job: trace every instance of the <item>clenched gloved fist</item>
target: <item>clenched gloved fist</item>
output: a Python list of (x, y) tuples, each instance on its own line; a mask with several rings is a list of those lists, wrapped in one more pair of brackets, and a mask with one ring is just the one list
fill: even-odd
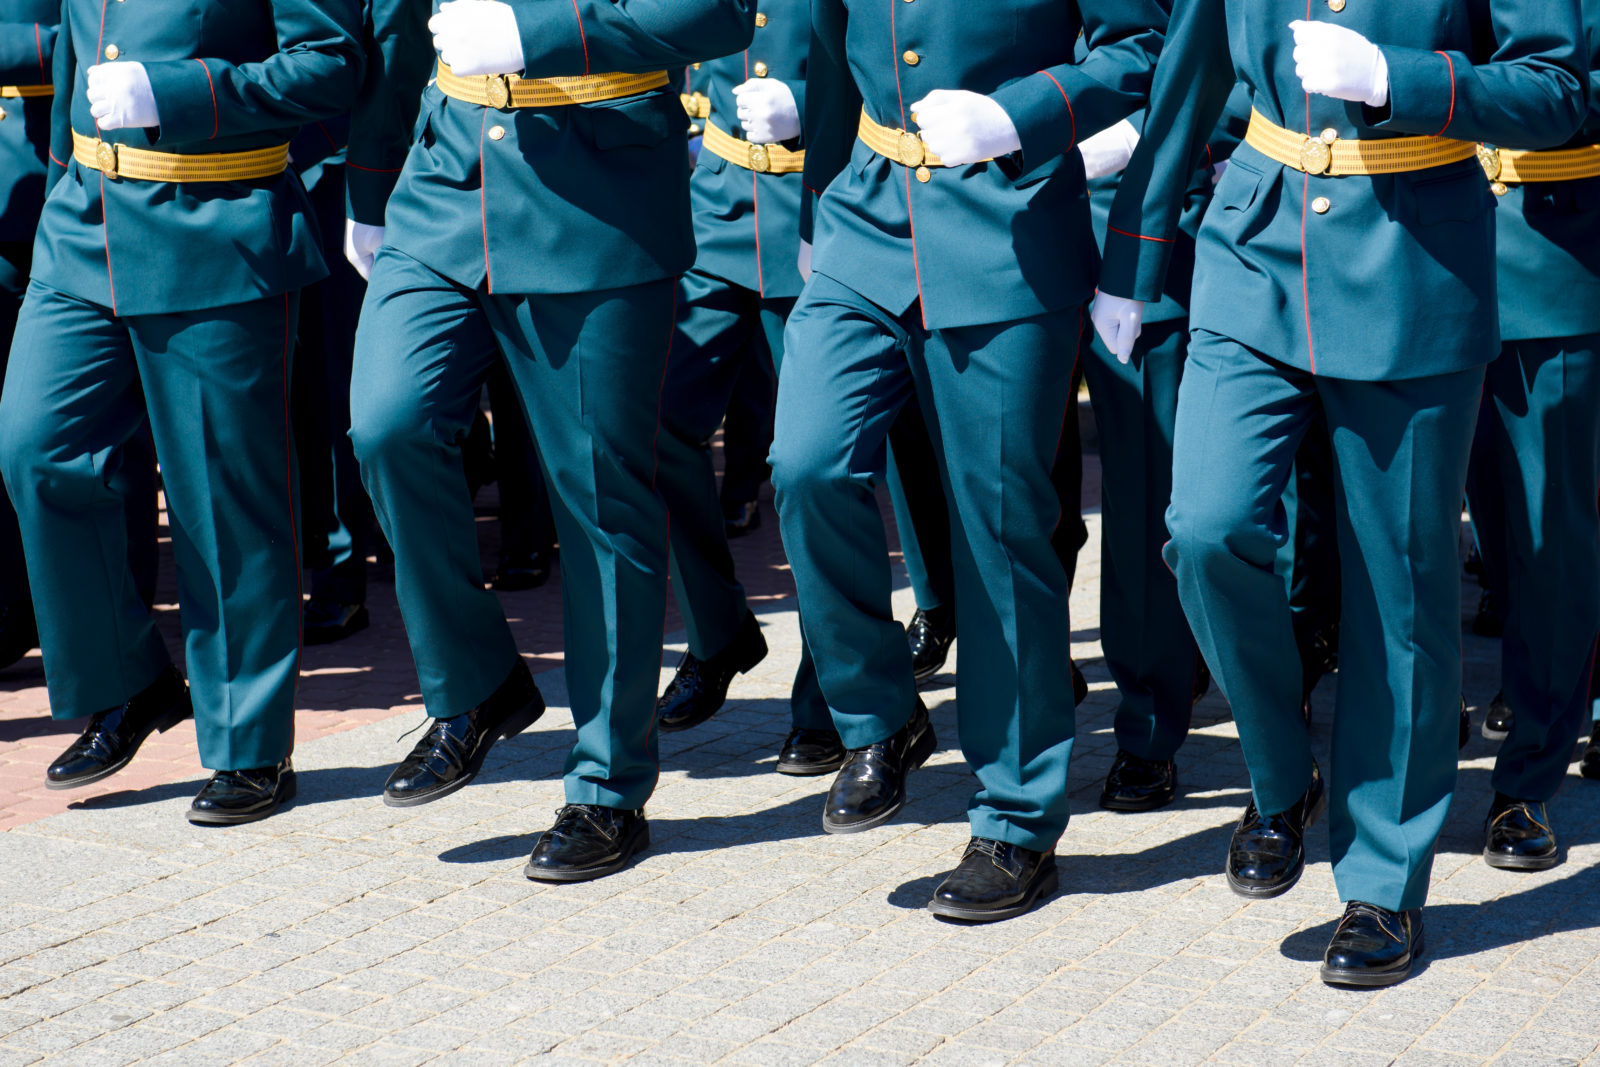
[(911, 106), (912, 117), (926, 146), (947, 166), (961, 166), (1003, 156), (1021, 150), (1020, 136), (1013, 122), (998, 102), (979, 93), (959, 90), (935, 90)]
[(784, 81), (769, 79), (750, 79), (734, 87), (732, 91), (736, 100), (736, 113), (747, 141), (758, 144), (773, 144), (798, 137), (801, 129), (798, 107), (791, 89)]
[(1125, 119), (1113, 126), (1088, 137), (1077, 146), (1083, 158), (1087, 178), (1092, 180), (1118, 173), (1127, 167), (1140, 136), (1131, 123)]
[(135, 62), (97, 64), (88, 68), (86, 93), (92, 115), (101, 130), (110, 130), (159, 126), (160, 122), (151, 82), (143, 64)]
[(513, 7), (499, 0), (452, 0), (441, 5), (439, 11), (429, 21), (428, 26), (433, 35), (434, 46), (443, 61), (455, 74), (465, 76), (509, 74), (522, 71), (526, 64)]
[(1388, 100), (1389, 79), (1386, 59), (1380, 49), (1359, 33), (1344, 27), (1326, 23), (1294, 21), (1288, 24), (1297, 42), (1293, 52), (1297, 74), (1306, 92), (1362, 103), (1375, 108), (1383, 106)]
[(1145, 302), (1113, 296), (1097, 290), (1090, 313), (1092, 321), (1101, 339), (1108, 349), (1121, 363), (1126, 364), (1130, 361), (1134, 343), (1142, 331), (1142, 316)]
[(369, 279), (375, 255), (383, 243), (386, 227), (361, 223), (347, 218), (344, 246), (344, 252), (347, 260), (364, 280)]

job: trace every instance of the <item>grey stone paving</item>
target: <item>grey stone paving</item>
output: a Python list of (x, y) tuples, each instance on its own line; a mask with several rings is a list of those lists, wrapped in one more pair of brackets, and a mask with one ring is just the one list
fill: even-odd
[[(1185, 792), (1173, 810), (1139, 816), (1098, 812), (1094, 799), (1112, 754), (1110, 684), (1098, 662), (1093, 550), (1078, 571), (1076, 655), (1094, 683), (1072, 772), (1074, 823), (1059, 847), (1062, 891), (1032, 915), (987, 928), (937, 922), (923, 906), (968, 837), (962, 813), (973, 783), (958, 752), (950, 675), (928, 694), (942, 751), (915, 779), (905, 816), (869, 833), (837, 838), (820, 832), (821, 780), (772, 774), (798, 638), (792, 602), (773, 603), (764, 618), (774, 655), (734, 687), (735, 703), (703, 728), (663, 739), (664, 776), (651, 810), (654, 848), (636, 867), (597, 883), (550, 887), (527, 882), (520, 872), (532, 839), (561, 801), (559, 772), (572, 732), (559, 672), (540, 677), (554, 708), (532, 732), (495, 750), (479, 783), (445, 801), (416, 809), (387, 809), (375, 798), (409, 721), (381, 722), (301, 746), (299, 806), (263, 824), (217, 831), (183, 821), (193, 782), (145, 792), (139, 804), (63, 814), (0, 834), (0, 1064), (425, 1064), (676, 1062), (747, 1064), (1116, 1064), (1547, 1065), (1590, 1061), (1600, 1040), (1600, 785), (1573, 778), (1554, 807), (1571, 849), (1565, 864), (1543, 875), (1494, 872), (1476, 857), (1492, 746), (1475, 737), (1434, 876), (1427, 969), (1402, 987), (1374, 994), (1326, 988), (1316, 966), (1339, 910), (1319, 826), (1307, 878), (1287, 897), (1249, 904), (1229, 893), (1219, 873), (1230, 824), (1245, 801), (1246, 778), (1224, 702), (1214, 694), (1201, 704), (1181, 763)], [(1493, 646), (1469, 637), (1468, 698), (1483, 706), (1494, 689)], [(1330, 682), (1318, 693), (1325, 748)]]

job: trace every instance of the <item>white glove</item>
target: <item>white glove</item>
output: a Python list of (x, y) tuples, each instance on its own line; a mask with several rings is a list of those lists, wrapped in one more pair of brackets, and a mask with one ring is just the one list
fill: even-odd
[(513, 8), (500, 0), (452, 0), (441, 5), (439, 10), (428, 22), (435, 49), (454, 73), (464, 76), (511, 74), (522, 71), (526, 65), (520, 35)]
[(1083, 158), (1087, 179), (1096, 179), (1118, 173), (1126, 168), (1139, 141), (1139, 134), (1128, 120), (1124, 119), (1113, 126), (1088, 137), (1077, 146)]
[(812, 275), (811, 263), (812, 259), (812, 243), (801, 239), (797, 260), (797, 267), (803, 281), (809, 281)]
[(1134, 343), (1142, 331), (1142, 316), (1145, 305), (1143, 301), (1123, 298), (1103, 293), (1097, 289), (1090, 314), (1097, 332), (1109, 351), (1122, 363), (1126, 364), (1130, 361)]
[(1360, 34), (1345, 27), (1328, 23), (1295, 21), (1289, 23), (1296, 43), (1293, 53), (1297, 73), (1305, 91), (1342, 100), (1361, 102), (1376, 109), (1388, 101), (1389, 78), (1386, 60), (1381, 50)]
[(347, 218), (344, 245), (344, 256), (364, 280), (369, 279), (375, 256), (384, 241), (386, 227), (366, 224)]
[(912, 105), (911, 112), (925, 145), (948, 166), (961, 166), (1010, 154), (1021, 149), (1020, 136), (1013, 122), (998, 102), (979, 93), (959, 90), (935, 90)]
[(87, 71), (87, 97), (92, 115), (100, 129), (106, 130), (160, 126), (157, 107), (148, 73), (141, 62), (93, 64)]
[(791, 89), (784, 81), (771, 79), (750, 79), (734, 87), (732, 91), (736, 101), (736, 113), (746, 139), (755, 144), (772, 144), (793, 139), (799, 136), (801, 129), (798, 107)]

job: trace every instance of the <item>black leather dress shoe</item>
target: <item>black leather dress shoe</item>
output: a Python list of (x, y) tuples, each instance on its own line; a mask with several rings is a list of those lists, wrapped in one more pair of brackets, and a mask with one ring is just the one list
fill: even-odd
[(1038, 900), (1055, 892), (1059, 882), (1054, 852), (1045, 853), (989, 839), (975, 837), (970, 840), (959, 866), (942, 881), (929, 904), (929, 910), (941, 917), (972, 922), (992, 922), (1016, 917), (1030, 910)]
[(1559, 845), (1544, 802), (1517, 800), (1496, 792), (1486, 817), (1484, 855), (1487, 865), (1498, 869), (1534, 871), (1550, 869), (1560, 862)]
[(501, 558), (497, 571), (490, 582), (491, 589), (502, 592), (517, 592), (531, 590), (545, 585), (551, 576), (551, 556), (541, 550), (529, 553), (514, 553)]
[(99, 781), (126, 767), (151, 732), (164, 732), (193, 715), (186, 681), (176, 668), (169, 665), (160, 673), (155, 681), (119, 707), (94, 715), (84, 732), (48, 767), (46, 786), (51, 789), (69, 789)]
[(1324, 810), (1326, 802), (1325, 787), (1319, 770), (1314, 764), (1312, 781), (1303, 797), (1286, 811), (1268, 816), (1261, 815), (1252, 800), (1233, 833), (1229, 848), (1226, 875), (1229, 886), (1237, 894), (1253, 899), (1264, 899), (1278, 896), (1293, 887), (1301, 877), (1305, 864), (1304, 834)]
[(1361, 902), (1350, 902), (1329, 944), (1321, 970), (1321, 978), (1326, 984), (1362, 987), (1379, 987), (1397, 984), (1410, 976), (1416, 961), (1422, 957), (1424, 939), (1421, 909), (1397, 912)]
[(1482, 733), (1485, 738), (1498, 741), (1503, 740), (1508, 736), (1513, 724), (1513, 711), (1504, 698), (1503, 692), (1497, 692), (1492, 699), (1482, 727)]
[(0, 670), (17, 662), (39, 644), (35, 617), (30, 599), (25, 596), (19, 600), (0, 607)]
[(906, 629), (912, 657), (914, 680), (919, 683), (927, 680), (937, 674), (945, 664), (956, 635), (954, 613), (947, 607), (926, 610), (917, 609)]
[(303, 643), (308, 646), (328, 644), (343, 640), (368, 627), (370, 623), (370, 616), (364, 604), (354, 603), (350, 604), (312, 598), (306, 602), (303, 615)]
[(762, 514), (758, 501), (749, 501), (724, 508), (725, 536), (730, 540), (746, 536), (758, 530), (762, 523)]
[(546, 705), (525, 663), (519, 659), (508, 678), (482, 704), (458, 716), (432, 719), (425, 734), (387, 780), (382, 798), (387, 806), (404, 807), (427, 803), (455, 792), (476, 777), (491, 746), (499, 740), (512, 738), (533, 724), (543, 713)]
[(567, 804), (558, 811), (553, 827), (539, 835), (524, 873), (531, 880), (561, 882), (587, 881), (615, 873), (649, 845), (648, 823), (642, 810), (626, 810), (594, 805)]
[(793, 729), (789, 734), (779, 754), (776, 769), (779, 773), (796, 776), (816, 776), (836, 771), (843, 765), (846, 754), (840, 735), (834, 730)]
[(1579, 767), (1580, 773), (1584, 778), (1592, 780), (1600, 780), (1600, 722), (1597, 722), (1594, 726), (1581, 758)]
[(1075, 706), (1081, 706), (1089, 694), (1089, 686), (1086, 678), (1078, 667), (1076, 663), (1069, 658), (1069, 666)]
[(290, 758), (278, 765), (257, 769), (216, 772), (192, 803), (187, 815), (189, 822), (200, 825), (233, 825), (261, 820), (271, 815), (293, 800), (297, 791), (297, 782)]
[(858, 750), (848, 750), (845, 761), (829, 790), (822, 820), (824, 831), (831, 833), (855, 833), (881, 825), (900, 811), (906, 801), (906, 778), (934, 753), (937, 742), (925, 707), (920, 700), (908, 723), (885, 741)]
[(656, 703), (657, 723), (662, 732), (684, 731), (705, 722), (724, 705), (729, 686), (736, 675), (749, 671), (764, 659), (769, 650), (754, 614), (747, 612), (740, 629), (727, 647), (704, 661), (686, 651), (674, 677)]
[(1503, 636), (1503, 620), (1492, 594), (1485, 588), (1480, 595), (1478, 607), (1471, 628), (1473, 633), (1479, 636), (1497, 638)]
[(1164, 807), (1175, 799), (1177, 788), (1177, 774), (1175, 760), (1154, 761), (1143, 759), (1125, 751), (1119, 750), (1108, 774), (1099, 801), (1100, 808), (1122, 812), (1148, 812)]

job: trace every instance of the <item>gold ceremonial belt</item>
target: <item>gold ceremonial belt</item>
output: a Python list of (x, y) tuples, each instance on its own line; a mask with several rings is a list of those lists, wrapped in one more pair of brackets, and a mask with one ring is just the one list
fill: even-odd
[(886, 127), (875, 122), (863, 108), (858, 129), (858, 138), (879, 155), (908, 167), (943, 167), (943, 163), (937, 155), (928, 149), (918, 133)]
[(1478, 159), (1491, 182), (1506, 184), (1566, 181), (1600, 176), (1600, 145), (1590, 145), (1569, 149), (1538, 151), (1517, 151), (1480, 145), (1477, 150)]
[(437, 68), (436, 84), (445, 95), (465, 102), (496, 109), (561, 106), (606, 101), (667, 86), (669, 80), (665, 71), (637, 74), (605, 74), (537, 79), (527, 79), (515, 74), (463, 77), (455, 74), (442, 61)]
[(289, 145), (282, 145), (247, 151), (201, 154), (180, 154), (156, 151), (109, 143), (73, 131), (73, 157), (84, 167), (99, 171), (108, 177), (163, 182), (242, 181), (273, 177), (285, 172), (289, 162)]
[(24, 98), (49, 97), (54, 95), (54, 87), (51, 83), (41, 85), (8, 85), (0, 86), (0, 98)]
[(1423, 170), (1471, 158), (1477, 153), (1477, 146), (1470, 142), (1430, 136), (1412, 136), (1381, 139), (1340, 139), (1336, 130), (1326, 128), (1318, 138), (1281, 128), (1253, 109), (1244, 142), (1276, 162), (1308, 174), (1340, 176), (1390, 174)]
[(710, 99), (704, 94), (697, 92), (693, 93), (680, 93), (680, 100), (689, 118), (704, 120), (710, 116)]
[(760, 173), (774, 173), (781, 174), (802, 172), (804, 164), (804, 151), (791, 151), (777, 144), (767, 145), (753, 143), (735, 137), (712, 122), (707, 121), (703, 136), (702, 149), (737, 166)]

